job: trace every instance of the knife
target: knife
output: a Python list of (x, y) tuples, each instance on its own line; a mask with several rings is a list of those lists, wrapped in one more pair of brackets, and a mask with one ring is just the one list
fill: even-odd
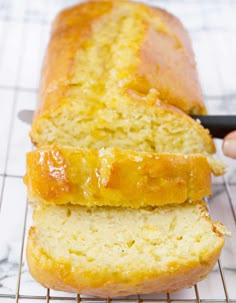
[(208, 129), (213, 137), (222, 139), (230, 132), (234, 130), (236, 130), (236, 115), (193, 115), (192, 118), (200, 121), (202, 126)]
[[(210, 132), (213, 137), (218, 138), (223, 138), (230, 132), (234, 130), (236, 130), (236, 115), (193, 115), (192, 118), (200, 122), (205, 128), (209, 129)], [(22, 121), (28, 124), (31, 124), (32, 122), (33, 115), (34, 111), (32, 110), (22, 110), (18, 112), (18, 118)]]

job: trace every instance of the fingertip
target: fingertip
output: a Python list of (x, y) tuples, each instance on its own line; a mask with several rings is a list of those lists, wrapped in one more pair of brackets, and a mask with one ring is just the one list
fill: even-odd
[(228, 134), (227, 135), (224, 139), (224, 141), (233, 140), (235, 140), (236, 142), (236, 130), (233, 131)]
[(222, 148), (224, 155), (231, 158), (236, 159), (236, 131), (234, 131), (230, 133), (224, 138)]

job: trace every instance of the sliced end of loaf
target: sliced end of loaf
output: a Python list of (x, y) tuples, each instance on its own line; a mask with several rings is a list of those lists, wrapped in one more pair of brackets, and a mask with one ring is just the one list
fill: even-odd
[[(153, 98), (153, 103), (149, 105), (149, 99), (138, 101), (125, 96), (109, 98), (110, 105), (100, 102), (96, 102), (96, 105), (89, 104), (89, 101), (76, 102), (59, 107), (55, 111), (46, 113), (40, 116), (33, 124), (31, 134), (32, 140), (39, 146), (49, 145), (55, 143), (68, 146), (90, 148), (115, 147), (160, 153), (164, 152), (173, 153), (182, 153), (186, 154), (195, 153), (200, 153), (206, 155), (212, 155), (215, 151), (214, 143), (207, 130), (182, 112), (173, 107), (164, 104), (157, 101), (156, 96), (154, 99), (151, 92), (151, 98)], [(113, 105), (111, 99), (115, 100)]]
[(156, 152), (173, 152), (213, 154), (214, 150), (214, 145), (207, 131), (192, 121), (186, 115), (162, 108), (164, 104), (173, 104), (175, 109), (180, 108), (188, 113), (201, 113), (205, 112), (196, 73), (192, 50), (188, 36), (180, 23), (173, 17), (162, 10), (150, 8), (144, 5), (127, 1), (118, 2), (114, 1), (92, 1), (75, 7), (64, 12), (58, 17), (54, 27), (45, 62), (43, 73), (40, 97), (39, 109), (35, 116), (31, 134), (32, 141), (38, 146), (42, 146), (54, 143), (89, 148), (116, 147)]

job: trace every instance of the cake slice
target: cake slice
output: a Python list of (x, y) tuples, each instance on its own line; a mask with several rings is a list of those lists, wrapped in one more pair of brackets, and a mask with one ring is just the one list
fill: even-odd
[(205, 156), (197, 154), (188, 155), (178, 154), (158, 154), (146, 152), (139, 152), (114, 148), (95, 150), (80, 149), (55, 145), (35, 150), (27, 154), (27, 170), (25, 178), (25, 183), (27, 184), (28, 196), (31, 201), (43, 201), (50, 204), (64, 204), (69, 203), (90, 206), (100, 205), (129, 207), (136, 208), (147, 206), (153, 206), (199, 200), (211, 194), (211, 168)]
[(34, 223), (30, 230), (27, 246), (27, 258), (30, 271), (33, 277), (44, 286), (55, 290), (100, 296), (124, 296), (134, 294), (142, 294), (166, 292), (170, 292), (189, 287), (206, 277), (217, 261), (224, 243), (224, 237), (227, 233), (226, 229), (219, 223), (213, 223), (210, 219), (207, 211), (204, 202), (195, 202), (151, 208), (138, 209), (111, 207), (97, 207), (89, 208), (77, 205), (55, 205), (37, 204), (34, 213)]

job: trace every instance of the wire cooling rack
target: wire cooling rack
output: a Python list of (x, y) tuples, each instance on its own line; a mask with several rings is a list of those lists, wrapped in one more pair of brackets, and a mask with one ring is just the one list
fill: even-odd
[[(57, 12), (64, 7), (76, 3), (76, 1), (48, 0), (0, 0), (0, 145), (0, 302), (112, 302), (236, 302), (236, 161), (224, 158), (221, 151), (221, 141), (216, 141), (219, 156), (228, 166), (228, 171), (225, 177), (213, 178), (213, 195), (208, 202), (212, 218), (216, 220), (220, 220), (232, 231), (232, 237), (227, 240), (220, 259), (208, 278), (189, 289), (169, 294), (135, 296), (124, 298), (96, 298), (58, 292), (43, 288), (32, 279), (28, 271), (25, 253), (25, 246), (28, 230), (31, 223), (31, 210), (27, 204), (25, 188), (22, 179), (25, 168), (25, 153), (32, 148), (28, 135), (30, 126), (18, 119), (19, 112), (23, 110), (35, 110), (40, 71), (43, 56), (49, 36), (51, 22)], [(189, 31), (192, 39), (197, 61), (204, 96), (209, 112), (213, 114), (236, 114), (236, 2), (224, 0), (216, 1), (184, 0), (146, 1), (146, 2), (163, 7), (177, 15), (183, 22)]]

